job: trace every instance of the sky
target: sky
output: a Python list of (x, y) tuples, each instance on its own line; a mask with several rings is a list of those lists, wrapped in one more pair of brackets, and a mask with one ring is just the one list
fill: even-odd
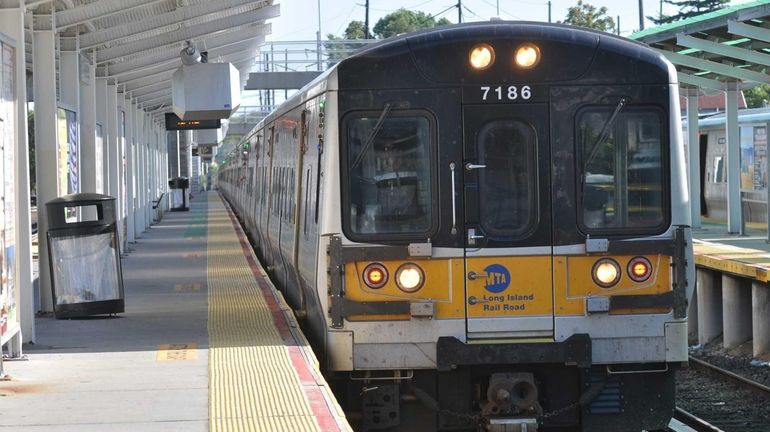
[[(284, 41), (315, 40), (319, 22), (318, 16), (319, 2), (321, 11), (321, 33), (324, 40), (329, 33), (341, 36), (350, 21), (355, 20), (365, 21), (365, 0), (274, 0), (281, 8), (281, 17), (272, 20), (272, 35), (268, 37), (268, 41)], [(548, 1), (542, 0), (461, 0), (463, 5), (463, 22), (478, 21), (485, 21), (497, 15), (498, 6), (501, 19), (536, 21), (548, 22)], [(458, 17), (457, 7), (451, 7), (457, 4), (457, 0), (370, 0), (370, 28), (382, 17), (402, 7), (410, 10), (419, 11), (446, 18), (456, 24)], [(638, 0), (584, 0), (584, 2), (597, 7), (607, 7), (607, 15), (616, 20), (620, 17), (621, 35), (629, 35), (639, 29), (639, 21)], [(576, 4), (578, 0), (551, 0), (551, 14), (553, 22), (562, 21), (566, 16), (568, 8)], [(643, 11), (645, 16), (658, 16), (661, 0), (643, 0)], [(677, 7), (663, 3), (663, 13), (669, 15), (676, 14)], [(731, 5), (745, 3), (752, 0), (731, 0)], [(645, 19), (645, 28), (655, 26), (650, 21)]]

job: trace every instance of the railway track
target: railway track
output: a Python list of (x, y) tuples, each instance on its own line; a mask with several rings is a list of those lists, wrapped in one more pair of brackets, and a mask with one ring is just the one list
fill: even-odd
[(685, 377), (683, 381), (678, 383), (677, 387), (683, 386), (681, 395), (677, 402), (677, 410), (669, 428), (670, 431), (683, 432), (715, 432), (719, 431), (734, 432), (766, 432), (770, 430), (765, 402), (770, 398), (770, 388), (765, 385), (697, 358), (689, 357), (690, 368), (682, 370), (678, 379)]
[(725, 378), (745, 389), (746, 389), (762, 397), (770, 398), (770, 387), (764, 385), (724, 369), (712, 364), (690, 356), (689, 363), (692, 368), (714, 375), (720, 378)]

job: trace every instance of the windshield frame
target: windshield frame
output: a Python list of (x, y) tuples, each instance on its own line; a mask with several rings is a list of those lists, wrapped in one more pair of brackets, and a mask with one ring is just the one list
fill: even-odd
[[(432, 112), (426, 109), (397, 109), (392, 106), (378, 110), (367, 109), (348, 111), (341, 117), (339, 135), (340, 148), (339, 152), (340, 172), (341, 183), (340, 188), (341, 197), (340, 210), (342, 218), (342, 231), (348, 239), (359, 242), (382, 243), (405, 244), (416, 241), (427, 241), (438, 233), (439, 227), (439, 198), (438, 179), (439, 173), (438, 156), (438, 133), (436, 117)], [(363, 118), (371, 118), (378, 119), (386, 109), (387, 113), (382, 122), (392, 118), (403, 118), (418, 117), (426, 120), (428, 125), (428, 160), (430, 195), (428, 203), (430, 207), (429, 226), (427, 230), (417, 232), (399, 233), (359, 233), (354, 231), (351, 226), (351, 194), (352, 180), (348, 138), (351, 121)]]

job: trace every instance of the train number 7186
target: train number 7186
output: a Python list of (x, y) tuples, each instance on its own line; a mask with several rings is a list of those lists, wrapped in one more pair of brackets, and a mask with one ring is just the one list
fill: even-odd
[(532, 94), (531, 88), (528, 84), (520, 87), (512, 86), (505, 87), (501, 86), (494, 87), (490, 86), (480, 86), (480, 90), (482, 91), (482, 101), (493, 100), (501, 101), (504, 100), (508, 100), (512, 101), (517, 99), (528, 100), (531, 98)]

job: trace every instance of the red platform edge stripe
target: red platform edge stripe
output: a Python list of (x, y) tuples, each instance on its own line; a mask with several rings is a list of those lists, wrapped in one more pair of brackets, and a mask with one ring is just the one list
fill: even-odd
[(241, 246), (250, 268), (253, 276), (259, 287), (267, 304), (270, 309), (274, 324), (287, 347), (288, 354), (297, 373), (312, 411), (322, 432), (337, 432), (341, 430), (321, 390), (318, 386), (308, 365), (298, 346), (297, 341), (292, 334), (287, 321), (272, 290), (260, 271), (252, 250), (242, 229), (236, 219), (230, 207), (220, 195), (237, 235)]

